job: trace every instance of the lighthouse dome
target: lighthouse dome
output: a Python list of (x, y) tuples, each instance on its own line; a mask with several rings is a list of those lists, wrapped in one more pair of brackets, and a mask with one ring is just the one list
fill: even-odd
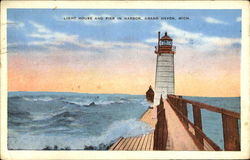
[(156, 48), (155, 53), (158, 54), (166, 53), (167, 54), (175, 54), (175, 46), (173, 46), (173, 39), (169, 36), (168, 36), (166, 31), (164, 35), (164, 36), (161, 37), (160, 34), (160, 32), (158, 32), (158, 46), (154, 47)]
[(162, 41), (169, 40), (167, 41), (172, 41), (172, 38), (167, 35), (167, 32), (164, 33), (166, 34), (162, 37), (161, 38), (160, 40)]

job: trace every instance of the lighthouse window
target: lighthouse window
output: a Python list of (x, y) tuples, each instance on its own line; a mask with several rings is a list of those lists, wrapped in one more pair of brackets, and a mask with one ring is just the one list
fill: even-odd
[(162, 40), (161, 45), (172, 45), (172, 41), (163, 41)]

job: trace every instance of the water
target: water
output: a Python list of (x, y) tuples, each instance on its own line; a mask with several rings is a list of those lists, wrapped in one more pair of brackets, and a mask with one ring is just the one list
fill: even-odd
[[(55, 145), (59, 149), (68, 149), (75, 150), (92, 149), (105, 150), (120, 137), (124, 137), (135, 136), (152, 131), (151, 127), (137, 119), (149, 108), (144, 95), (105, 94), (62, 93), (44, 92), (9, 92), (8, 103), (8, 149), (34, 150), (53, 149)], [(220, 114), (202, 110), (202, 122), (204, 132), (223, 149), (223, 140), (222, 123)], [(240, 112), (240, 97), (224, 98), (192, 97), (183, 97), (185, 98), (209, 104), (238, 112)], [(189, 118), (192, 122), (192, 108), (188, 105)]]
[(138, 119), (148, 107), (148, 105), (143, 95), (101, 94), (64, 93), (28, 92), (10, 92), (8, 99), (8, 149), (42, 150), (41, 149), (57, 147), (59, 149), (73, 149), (75, 150), (87, 148), (87, 146), (96, 149), (104, 150), (117, 139), (122, 136), (123, 137), (134, 136), (150, 132), (153, 128), (142, 122), (138, 121)]
[[(203, 130), (208, 137), (212, 140), (222, 149), (224, 149), (223, 129), (222, 126), (222, 119), (221, 114), (202, 109), (201, 111), (202, 117), (202, 122)], [(183, 98), (208, 104), (218, 107), (219, 107), (236, 112), (240, 112), (240, 97), (194, 97), (184, 96)], [(192, 108), (190, 104), (188, 104), (188, 117), (191, 122), (193, 122), (193, 113)], [(239, 131), (240, 129), (240, 119), (238, 122), (239, 126)]]

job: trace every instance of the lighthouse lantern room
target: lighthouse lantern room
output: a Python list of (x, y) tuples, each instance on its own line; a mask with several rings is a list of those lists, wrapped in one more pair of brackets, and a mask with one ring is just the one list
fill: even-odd
[(157, 106), (159, 103), (161, 95), (162, 97), (163, 98), (167, 98), (168, 93), (169, 94), (174, 94), (175, 90), (174, 69), (174, 56), (176, 48), (173, 44), (173, 40), (168, 36), (166, 31), (164, 36), (160, 38), (160, 32), (158, 32), (158, 46), (155, 47), (155, 52), (157, 55), (156, 67), (155, 80), (155, 91), (154, 102), (154, 106)]

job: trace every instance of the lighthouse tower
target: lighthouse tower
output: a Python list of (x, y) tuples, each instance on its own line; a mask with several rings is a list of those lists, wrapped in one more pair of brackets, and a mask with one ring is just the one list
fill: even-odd
[(164, 36), (160, 38), (160, 32), (158, 32), (158, 46), (154, 47), (156, 48), (155, 52), (157, 55), (156, 69), (155, 78), (155, 87), (154, 106), (160, 105), (159, 104), (160, 98), (167, 98), (167, 94), (174, 94), (175, 90), (174, 68), (174, 56), (176, 47), (172, 45), (172, 41), (174, 41), (167, 35), (166, 31)]

